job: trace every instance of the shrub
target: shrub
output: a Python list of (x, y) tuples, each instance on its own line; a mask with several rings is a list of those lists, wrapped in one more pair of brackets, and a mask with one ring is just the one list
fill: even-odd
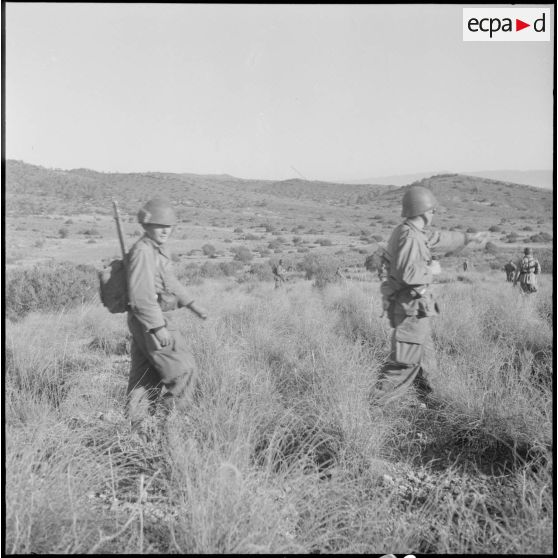
[(99, 231), (95, 228), (91, 228), (89, 229), (85, 229), (79, 232), (82, 234), (89, 236), (94, 236), (99, 235)]
[(197, 284), (202, 282), (203, 276), (200, 267), (196, 263), (190, 262), (176, 268), (175, 272), (177, 277), (179, 281), (191, 284)]
[(501, 232), (501, 226), (497, 225), (491, 225), (488, 230), (491, 232)]
[(38, 248), (42, 248), (44, 246), (45, 242), (45, 240), (43, 239), (39, 239), (34, 243), (34, 247)]
[(532, 242), (547, 242), (551, 241), (553, 237), (549, 234), (545, 232), (542, 232), (531, 236), (528, 240)]
[(67, 228), (63, 227), (64, 228), (60, 228), (58, 232), (61, 239), (62, 238), (67, 238), (69, 234), (69, 230)]
[(329, 256), (321, 256), (314, 254), (307, 254), (304, 258), (297, 266), (298, 269), (305, 272), (305, 277), (309, 280), (314, 279), (314, 286), (321, 288), (329, 283), (334, 282), (339, 278), (336, 275), (336, 271), (338, 267), (338, 260)]
[(315, 243), (320, 245), (323, 246), (331, 246), (333, 245), (332, 241), (326, 238), (319, 238), (315, 240)]
[(271, 250), (275, 250), (281, 248), (281, 242), (277, 239), (275, 239), (268, 243), (268, 248)]
[(531, 226), (527, 225), (522, 228), (523, 231), (533, 231), (533, 228)]
[(235, 233), (243, 233), (243, 229), (239, 227), (237, 227), (232, 231)]
[(202, 250), (203, 254), (209, 257), (214, 257), (215, 255), (216, 250), (214, 246), (210, 244), (205, 244), (202, 246)]
[(485, 251), (489, 253), (494, 255), (498, 253), (499, 251), (498, 247), (495, 243), (488, 241), (485, 246)]
[(222, 277), (224, 274), (222, 269), (218, 263), (214, 262), (204, 262), (201, 266), (199, 270), (200, 276), (206, 278), (215, 278)]
[(98, 282), (96, 270), (93, 266), (81, 265), (75, 265), (69, 262), (37, 265), (32, 268), (14, 271), (8, 275), (5, 295), (7, 317), (13, 320), (21, 318), (33, 311), (56, 311), (75, 306), (94, 299), (98, 292)]
[(383, 242), (384, 239), (382, 235), (376, 234), (371, 237), (377, 242)]
[(260, 240), (261, 237), (253, 234), (251, 233), (249, 233), (244, 236), (245, 241), (246, 240)]
[(256, 279), (260, 281), (271, 281), (273, 278), (273, 274), (270, 265), (266, 263), (257, 263), (251, 265), (248, 273), (248, 277), (252, 279)]
[(243, 269), (243, 264), (238, 261), (234, 261), (222, 262), (219, 263), (219, 267), (223, 275), (228, 276), (234, 276), (238, 272)]
[(466, 230), (467, 233), (474, 233), (478, 232), (478, 228), (474, 227), (468, 227)]
[(293, 244), (295, 244), (295, 245), (300, 243), (302, 239), (300, 236), (294, 236), (292, 240)]
[(249, 263), (253, 259), (253, 255), (251, 251), (247, 247), (243, 246), (232, 247), (231, 251), (234, 253), (234, 259), (243, 263)]

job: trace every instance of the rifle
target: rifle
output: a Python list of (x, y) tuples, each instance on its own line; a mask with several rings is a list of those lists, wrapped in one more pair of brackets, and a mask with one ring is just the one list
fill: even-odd
[(122, 260), (114, 260), (102, 270), (98, 273), (100, 284), (100, 297), (103, 304), (111, 313), (121, 313), (125, 312), (129, 309), (128, 300), (128, 266), (126, 250), (120, 217), (117, 202), (113, 200), (114, 216), (116, 223), (122, 254)]
[(122, 255), (122, 259), (124, 267), (126, 272), (127, 277), (127, 273), (126, 248), (119, 211), (117, 201), (113, 199), (114, 216), (116, 224)]

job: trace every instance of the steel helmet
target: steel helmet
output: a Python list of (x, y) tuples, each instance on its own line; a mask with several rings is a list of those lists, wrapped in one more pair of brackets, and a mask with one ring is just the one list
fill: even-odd
[(423, 214), (430, 209), (435, 208), (438, 204), (438, 203), (432, 192), (427, 188), (420, 186), (415, 186), (408, 188), (403, 197), (402, 204), (402, 217), (415, 217)]
[(146, 224), (154, 224), (166, 226), (174, 226), (176, 223), (176, 216), (174, 211), (169, 202), (163, 198), (153, 198), (146, 203), (138, 212), (138, 222), (143, 225)]
[(524, 254), (527, 255), (532, 254), (532, 249), (530, 247), (526, 247), (524, 250)]

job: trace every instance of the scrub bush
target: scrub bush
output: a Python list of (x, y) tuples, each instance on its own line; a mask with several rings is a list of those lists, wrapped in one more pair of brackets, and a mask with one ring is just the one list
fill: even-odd
[(214, 257), (215, 255), (216, 250), (214, 246), (210, 244), (204, 244), (202, 247), (202, 251), (206, 256), (210, 257)]
[(251, 251), (247, 247), (243, 246), (239, 246), (231, 249), (234, 254), (234, 259), (239, 261), (243, 263), (249, 263), (253, 259), (253, 255)]
[(7, 317), (12, 320), (17, 320), (34, 311), (56, 311), (73, 307), (95, 299), (98, 292), (98, 282), (96, 270), (93, 266), (85, 265), (75, 265), (70, 262), (36, 265), (32, 268), (16, 270), (8, 274), (5, 295)]

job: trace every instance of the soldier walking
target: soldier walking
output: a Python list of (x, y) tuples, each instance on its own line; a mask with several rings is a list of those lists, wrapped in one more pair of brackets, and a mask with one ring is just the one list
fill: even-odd
[(535, 293), (538, 289), (536, 276), (540, 274), (541, 268), (538, 260), (534, 258), (531, 247), (526, 247), (524, 250), (524, 255), (521, 260), (519, 260), (517, 265), (513, 284), (514, 286), (519, 282), (522, 292), (527, 293)]
[(511, 283), (514, 279), (515, 272), (517, 268), (516, 267), (516, 266), (511, 259), (505, 264), (504, 269), (506, 273), (506, 281)]
[(132, 337), (131, 348), (131, 365), (127, 393), (127, 412), (132, 428), (143, 440), (147, 440), (146, 418), (155, 411), (155, 403), (161, 395), (166, 405), (183, 404), (191, 394), (196, 378), (196, 365), (185, 339), (172, 321), (171, 312), (177, 308), (186, 307), (202, 319), (206, 319), (207, 315), (204, 309), (197, 305), (175, 276), (170, 255), (165, 245), (176, 223), (175, 213), (168, 202), (160, 198), (155, 198), (148, 201), (138, 212), (138, 221), (144, 229), (144, 234), (132, 247), (128, 256), (128, 286), (129, 306), (127, 320)]
[(274, 278), (275, 284), (276, 289), (280, 287), (285, 281), (283, 262), (280, 258), (277, 264), (272, 265), (272, 270)]
[(455, 250), (473, 242), (480, 244), (486, 241), (487, 233), (466, 233), (454, 231), (427, 232), (437, 208), (437, 201), (431, 191), (421, 186), (407, 188), (402, 201), (402, 216), (406, 219), (392, 231), (384, 256), (388, 263), (388, 276), (381, 286), (384, 306), (393, 329), (389, 361), (383, 367), (380, 373), (377, 386), (378, 403), (383, 404), (406, 393), (409, 387), (414, 386), (420, 400), (424, 402), (432, 390), (428, 378), (437, 367), (431, 335), (430, 318), (440, 312), (429, 288), (435, 275), (441, 272), (440, 263), (431, 256), (431, 251), (445, 252)]

